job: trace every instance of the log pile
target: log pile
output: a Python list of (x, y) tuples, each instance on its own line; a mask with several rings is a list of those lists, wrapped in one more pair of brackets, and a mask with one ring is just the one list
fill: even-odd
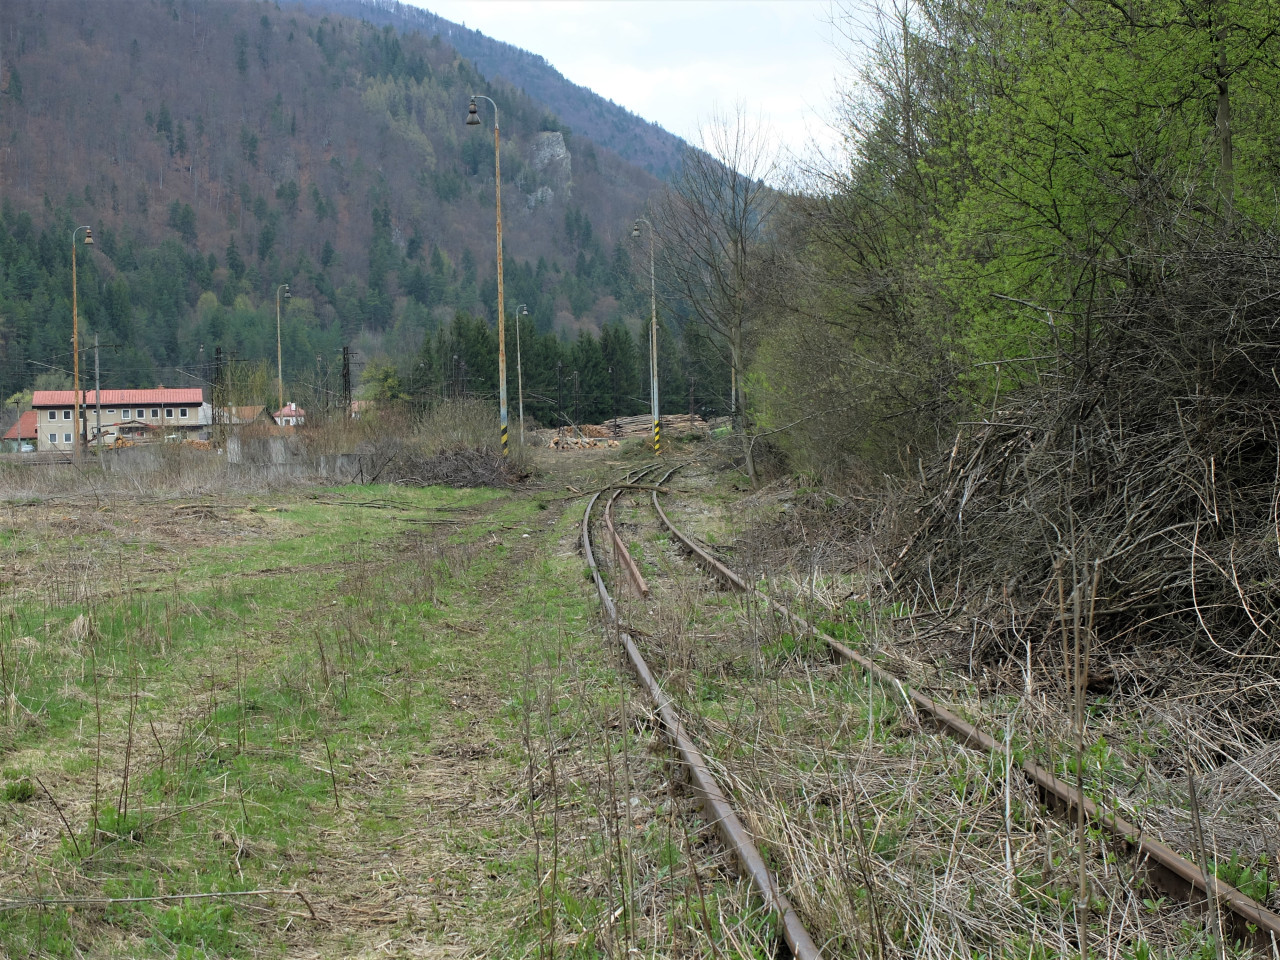
[[(607, 432), (598, 435), (610, 436), (619, 438), (652, 436), (653, 423), (649, 413), (636, 416), (612, 419), (593, 429), (602, 429)], [(708, 430), (706, 422), (696, 415), (680, 414), (664, 415), (660, 418), (661, 430), (664, 435), (681, 435), (691, 433), (704, 433)], [(584, 434), (592, 428), (583, 427)]]
[[(628, 438), (652, 439), (653, 423), (648, 413), (636, 416), (612, 419), (600, 424), (586, 424), (560, 427), (556, 430), (541, 430), (531, 435), (533, 444), (558, 449), (584, 449), (596, 447), (617, 446), (617, 441)], [(708, 435), (709, 424), (696, 415), (676, 414), (661, 416), (661, 429), (663, 437), (697, 434)]]
[(619, 441), (612, 439), (600, 438), (588, 436), (582, 437), (563, 435), (557, 435), (550, 441), (549, 445), (552, 449), (563, 450), (580, 449), (615, 448), (619, 446)]

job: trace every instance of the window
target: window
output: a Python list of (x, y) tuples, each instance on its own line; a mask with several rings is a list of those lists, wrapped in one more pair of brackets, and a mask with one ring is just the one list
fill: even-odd
[(115, 408), (108, 408), (106, 412), (108, 416), (114, 416), (115, 414)]
[(48, 420), (52, 421), (57, 419), (57, 413), (53, 410), (48, 410)]
[(151, 418), (155, 419), (159, 419), (159, 408), (151, 408)]
[(140, 420), (144, 418), (145, 411), (139, 407), (136, 412), (136, 419)]
[(72, 420), (72, 411), (69, 409), (63, 411), (63, 420)]
[(57, 436), (56, 432), (50, 432), (48, 435), (48, 439), (51, 444), (57, 444)]
[(179, 414), (181, 419), (186, 419), (188, 416), (188, 408), (180, 408)]
[(63, 438), (63, 442), (68, 444), (72, 442), (72, 433), (64, 433)]
[(172, 419), (174, 415), (173, 408), (165, 408), (165, 419)]

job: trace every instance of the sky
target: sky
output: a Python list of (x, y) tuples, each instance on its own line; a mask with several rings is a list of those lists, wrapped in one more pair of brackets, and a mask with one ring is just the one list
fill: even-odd
[(740, 103), (749, 117), (758, 118), (783, 148), (802, 155), (811, 140), (830, 151), (839, 140), (834, 125), (837, 87), (848, 74), (838, 32), (831, 24), (832, 0), (407, 0), (445, 18), (540, 55), (570, 81), (586, 87), (687, 140), (695, 141), (698, 127), (715, 113), (732, 114)]

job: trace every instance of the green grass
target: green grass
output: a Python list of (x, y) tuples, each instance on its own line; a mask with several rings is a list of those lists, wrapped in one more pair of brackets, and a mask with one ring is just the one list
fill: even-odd
[[(597, 626), (596, 604), (571, 545), (579, 518), (576, 504), (498, 492), (360, 488), (331, 490), (219, 510), (230, 526), (187, 542), (162, 535), (123, 506), (102, 515), (115, 534), (47, 526), (6, 530), (6, 558), (60, 557), (57, 588), (48, 591), (34, 565), (0, 607), (0, 692), (18, 706), (0, 716), (3, 793), (0, 883), (8, 897), (81, 902), (0, 910), (0, 955), (163, 957), (281, 956), (302, 949), (343, 957), (389, 938), (451, 942), (473, 956), (539, 954), (553, 938), (564, 956), (595, 956), (601, 943), (650, 944), (664, 929), (689, 939), (687, 879), (664, 914), (636, 892), (650, 862), (668, 869), (681, 847), (672, 833), (688, 802), (661, 792), (666, 777), (650, 731), (616, 726), (613, 716), (635, 714), (632, 688)], [(711, 908), (740, 926), (751, 916), (744, 890), (703, 866)], [(631, 826), (624, 792), (642, 796), (648, 824)], [(78, 576), (86, 560), (112, 573), (96, 589)], [(248, 897), (185, 897), (252, 890), (277, 891)]]

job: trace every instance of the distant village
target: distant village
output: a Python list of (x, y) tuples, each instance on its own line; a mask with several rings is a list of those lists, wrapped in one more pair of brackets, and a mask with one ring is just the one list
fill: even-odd
[[(77, 420), (82, 446), (89, 449), (113, 448), (159, 442), (179, 442), (202, 446), (210, 444), (220, 433), (250, 429), (263, 435), (290, 434), (306, 423), (306, 410), (291, 401), (274, 411), (264, 406), (213, 406), (200, 388), (161, 388), (82, 391), (79, 404), (74, 390), (38, 390), (33, 393), (31, 405), (0, 439), (0, 453), (74, 452)], [(366, 402), (354, 401), (350, 415), (355, 416)]]

